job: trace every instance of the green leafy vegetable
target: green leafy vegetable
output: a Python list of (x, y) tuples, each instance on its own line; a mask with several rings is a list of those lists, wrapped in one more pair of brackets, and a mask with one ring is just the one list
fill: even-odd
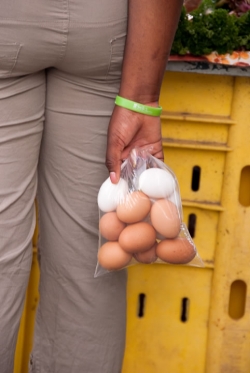
[(228, 10), (220, 8), (211, 9), (211, 0), (206, 2), (204, 1), (199, 8), (194, 11), (189, 15), (183, 7), (178, 28), (176, 33), (171, 52), (171, 54), (176, 54), (183, 55), (189, 52), (193, 55), (206, 55), (216, 50), (220, 54), (231, 53), (236, 50), (250, 50), (250, 10), (239, 17), (234, 14), (229, 14)]
[(238, 29), (238, 47), (244, 48), (244, 49), (249, 51), (250, 49), (250, 12), (246, 12), (248, 13), (244, 13), (241, 17), (237, 18), (237, 22), (236, 22)]
[(236, 48), (237, 44), (237, 38), (238, 30), (236, 24), (236, 16), (229, 16), (227, 11), (223, 9), (218, 9), (211, 13), (207, 14), (199, 13), (199, 11), (195, 11), (193, 14), (193, 18), (190, 22), (189, 32), (191, 36), (188, 41), (188, 48), (190, 52), (195, 55), (208, 54), (215, 50), (221, 54), (228, 52), (232, 52)]
[(185, 55), (188, 51), (188, 42), (190, 35), (188, 30), (189, 22), (187, 16), (186, 10), (183, 6), (180, 18), (179, 25), (177, 29), (174, 41), (172, 47), (172, 54), (174, 54)]

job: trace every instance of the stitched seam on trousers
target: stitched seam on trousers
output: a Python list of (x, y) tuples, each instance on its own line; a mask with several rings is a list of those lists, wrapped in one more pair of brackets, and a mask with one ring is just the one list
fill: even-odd
[(110, 52), (110, 56), (109, 65), (107, 71), (107, 73), (105, 79), (107, 79), (107, 78), (110, 73), (112, 65), (112, 60), (115, 53), (114, 52), (115, 42), (120, 39), (124, 37), (126, 37), (127, 33), (125, 32), (117, 36), (110, 40), (110, 48), (111, 48)]
[(12, 72), (16, 65), (18, 57), (20, 51), (22, 46), (24, 45), (22, 44), (20, 44), (18, 48), (14, 62), (11, 69), (10, 70), (10, 74), (11, 76)]
[(72, 21), (71, 26), (71, 28), (89, 28), (98, 26), (99, 27), (108, 27), (118, 25), (123, 22), (126, 23), (127, 23), (127, 18), (123, 18), (116, 21), (104, 22), (88, 22)]
[(113, 54), (113, 47), (112, 43), (114, 39), (113, 39), (111, 40), (110, 41), (110, 56), (109, 63), (106, 75), (105, 80), (107, 80), (107, 78), (110, 72), (111, 67), (111, 63)]
[[(73, 21), (71, 25), (71, 27), (75, 27), (74, 25), (78, 25), (76, 27), (85, 28), (92, 27), (96, 26), (107, 27), (118, 24), (121, 22), (127, 22), (127, 18), (123, 18), (117, 21), (103, 22), (87, 22)], [(56, 23), (61, 23), (69, 20), (67, 19), (56, 20), (50, 21), (52, 20), (44, 21), (31, 21), (23, 19), (17, 19), (19, 20), (8, 18), (0, 18), (0, 23), (1, 25), (1, 21), (6, 21), (10, 23), (20, 24), (24, 24), (26, 23), (38, 25), (41, 24), (48, 23), (52, 25)]]
[(13, 70), (17, 62), (19, 53), (22, 46), (22, 44), (14, 43), (0, 43), (0, 49), (8, 46), (12, 48), (13, 49), (13, 53), (9, 53), (7, 50), (4, 55), (3, 53), (0, 57), (0, 62), (1, 64), (1, 60), (4, 65), (4, 61), (7, 60), (10, 62), (10, 66), (7, 68), (5, 68), (5, 71), (1, 71), (0, 76), (4, 77), (8, 77), (11, 76)]
[[(31, 352), (32, 362), (31, 368), (31, 372), (28, 373), (39, 373), (41, 370), (40, 357), (40, 353), (39, 355), (34, 351), (34, 347), (33, 346), (33, 351)], [(38, 323), (41, 317), (40, 313), (40, 309), (38, 308), (36, 316), (36, 323)], [(38, 342), (39, 344), (38, 350), (39, 348), (40, 350), (40, 338)]]
[(7, 21), (8, 23), (23, 24), (30, 23), (28, 24), (33, 24), (37, 25), (46, 23), (46, 24), (48, 23), (52, 25), (56, 23), (61, 23), (66, 21), (65, 19), (49, 21), (37, 21), (22, 20), (6, 19), (1, 19), (0, 17), (0, 23), (1, 25), (1, 21)]
[(65, 12), (65, 13), (67, 16), (67, 20), (64, 21), (63, 24), (64, 40), (62, 44), (62, 47), (60, 55), (58, 58), (58, 61), (62, 61), (66, 53), (68, 40), (69, 28), (70, 17), (69, 12), (69, 5), (68, 0), (64, 0), (63, 5)]

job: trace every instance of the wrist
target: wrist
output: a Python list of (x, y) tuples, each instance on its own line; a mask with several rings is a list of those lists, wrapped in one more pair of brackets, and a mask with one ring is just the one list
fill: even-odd
[[(157, 85), (147, 84), (139, 84), (131, 82), (131, 76), (130, 79), (128, 77), (127, 82), (126, 84), (121, 83), (120, 89), (118, 95), (132, 101), (138, 102), (145, 105), (148, 105), (157, 107), (159, 103), (160, 90)], [(130, 81), (129, 85), (128, 83), (129, 79)]]
[[(134, 71), (128, 76), (124, 73), (123, 73), (120, 87), (118, 95), (122, 97), (140, 104), (146, 105), (154, 107), (159, 107), (160, 86), (154, 82), (150, 81), (144, 77), (143, 78), (140, 73), (136, 74)], [(139, 80), (138, 75), (140, 75), (140, 79)]]
[(149, 105), (151, 104), (146, 105), (120, 96), (117, 96), (115, 100), (115, 104), (118, 106), (122, 107), (135, 112), (146, 115), (151, 116), (159, 117), (161, 115), (162, 109), (160, 106), (154, 104)]

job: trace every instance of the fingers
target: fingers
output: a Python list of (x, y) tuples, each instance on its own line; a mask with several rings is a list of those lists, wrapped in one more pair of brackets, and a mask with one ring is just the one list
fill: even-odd
[(130, 124), (131, 126), (131, 121), (129, 117), (130, 113), (125, 110), (127, 109), (120, 108), (116, 106), (113, 112), (110, 122), (108, 132), (107, 144), (106, 157), (106, 166), (110, 174), (110, 178), (112, 183), (118, 183), (120, 176), (121, 165), (124, 159), (123, 155), (123, 151), (133, 138), (135, 134), (135, 126), (131, 131)]
[(157, 158), (163, 161), (164, 157), (162, 146), (161, 127), (160, 119), (147, 116), (131, 112), (125, 109), (116, 106), (113, 112), (110, 122), (108, 132), (106, 156), (106, 165), (110, 174), (110, 181), (115, 184), (120, 180), (121, 165), (124, 159), (127, 159), (132, 149), (137, 148), (144, 149)]
[(148, 153), (149, 153), (158, 159), (164, 161), (164, 155), (161, 142), (160, 142), (156, 144), (147, 145), (149, 144), (144, 145), (140, 143), (134, 144), (125, 148), (122, 153), (122, 160), (125, 160), (129, 155), (133, 148), (134, 149), (136, 147), (141, 148), (139, 149), (144, 150)]
[(106, 161), (106, 166), (108, 169), (110, 176), (111, 182), (115, 184), (119, 182), (120, 176), (120, 171), (122, 162), (121, 155), (123, 148), (118, 146), (110, 139), (109, 139), (107, 144)]
[(125, 146), (124, 142), (118, 130), (120, 126), (114, 126), (112, 120), (111, 120), (108, 133), (107, 145), (106, 156), (106, 166), (110, 174), (110, 176), (111, 182), (115, 184), (119, 182), (120, 176), (121, 165), (123, 160), (122, 157), (122, 153)]
[[(119, 152), (115, 146), (114, 150), (114, 154), (112, 151), (112, 145), (110, 145), (107, 151), (106, 164), (108, 169), (110, 173), (110, 178), (112, 183), (116, 184), (119, 180), (120, 176), (120, 171), (122, 162), (126, 159), (127, 159), (131, 151), (134, 147), (128, 147), (123, 150), (123, 152), (120, 148)], [(150, 154), (151, 154), (158, 159), (162, 161), (164, 161), (164, 155), (161, 144), (159, 147), (159, 145), (156, 147), (153, 146), (150, 150), (146, 145), (145, 150), (148, 150)], [(142, 145), (141, 149), (145, 148)], [(120, 154), (120, 156), (116, 155)]]
[(155, 157), (160, 160), (164, 162), (164, 156), (163, 149), (160, 149), (162, 150), (155, 152), (157, 153), (151, 154), (155, 156), (153, 157)]

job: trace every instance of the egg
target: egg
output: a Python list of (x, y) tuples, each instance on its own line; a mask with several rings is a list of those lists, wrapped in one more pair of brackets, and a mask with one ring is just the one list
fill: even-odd
[(170, 264), (186, 264), (190, 262), (196, 256), (196, 252), (195, 248), (189, 240), (185, 238), (180, 238), (165, 240), (161, 241), (157, 246), (156, 250), (156, 254), (159, 259)]
[(117, 210), (116, 210), (118, 218), (122, 221), (126, 223), (135, 223), (140, 221), (144, 219), (148, 214), (151, 208), (151, 203), (150, 199), (142, 192), (140, 191), (135, 191), (127, 195), (123, 202), (117, 206)]
[(150, 264), (156, 261), (157, 258), (156, 253), (157, 242), (155, 242), (155, 244), (148, 250), (143, 252), (139, 252), (135, 254), (134, 253), (134, 258), (139, 262), (146, 264)]
[(154, 245), (156, 238), (156, 233), (153, 227), (149, 223), (143, 222), (139, 222), (134, 224), (128, 225), (121, 233), (118, 241), (124, 251), (131, 253), (136, 253), (146, 251), (150, 249)]
[(151, 222), (156, 231), (166, 238), (176, 238), (180, 231), (180, 227), (181, 223), (178, 210), (176, 206), (172, 202), (165, 199), (159, 199), (154, 202), (152, 206), (150, 214)]
[(125, 228), (126, 224), (118, 219), (116, 212), (108, 212), (101, 217), (99, 223), (99, 229), (102, 236), (109, 241), (117, 241), (122, 230)]
[(98, 252), (98, 261), (101, 266), (106, 269), (111, 271), (112, 270), (118, 270), (123, 268), (127, 266), (131, 260), (133, 255), (129, 253), (124, 251), (116, 240), (112, 242), (107, 242), (103, 245), (100, 248)]
[(98, 206), (100, 210), (104, 212), (108, 212), (115, 211), (118, 204), (120, 202), (124, 199), (128, 192), (128, 185), (126, 181), (122, 177), (117, 184), (113, 184), (110, 179), (111, 178), (107, 178), (101, 186), (98, 193), (97, 200)]
[(172, 195), (170, 195), (167, 199), (173, 203), (177, 206), (177, 208), (181, 210), (182, 206), (181, 197), (180, 199), (180, 194), (175, 191)]
[(149, 168), (142, 172), (139, 178), (139, 189), (151, 198), (157, 199), (160, 198), (165, 198), (169, 196), (174, 192), (175, 186), (175, 179), (169, 171), (163, 169), (157, 168)]

